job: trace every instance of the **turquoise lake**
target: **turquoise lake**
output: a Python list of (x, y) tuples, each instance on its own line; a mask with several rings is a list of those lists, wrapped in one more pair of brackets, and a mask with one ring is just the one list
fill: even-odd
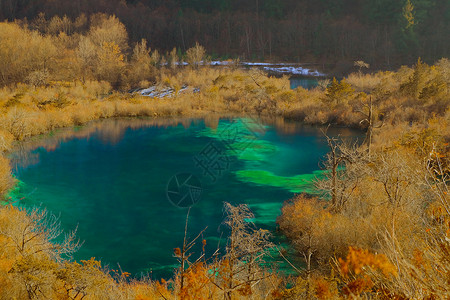
[[(191, 239), (206, 227), (203, 237), (207, 242), (207, 253), (212, 253), (220, 241), (223, 246), (227, 230), (221, 225), (223, 218), (223, 201), (248, 204), (254, 213), (256, 225), (274, 232), (276, 242), (280, 242), (276, 232), (276, 220), (283, 202), (293, 197), (295, 193), (310, 191), (314, 177), (320, 176), (319, 163), (327, 151), (326, 141), (320, 129), (282, 120), (260, 120), (249, 118), (222, 118), (212, 117), (208, 119), (121, 119), (98, 121), (82, 127), (56, 131), (50, 135), (24, 142), (11, 156), (15, 176), (21, 182), (11, 194), (20, 206), (45, 208), (60, 217), (62, 228), (67, 231), (78, 228), (77, 235), (84, 244), (74, 257), (78, 260), (94, 257), (114, 270), (120, 268), (137, 276), (148, 273), (153, 278), (170, 277), (178, 262), (173, 256), (173, 249), (182, 245), (187, 209), (174, 206), (173, 190), (170, 181), (175, 174), (190, 174), (202, 186), (193, 190), (180, 189), (179, 193), (195, 199), (190, 211), (188, 234)], [(329, 129), (329, 135), (354, 136), (355, 132), (350, 129)], [(193, 257), (199, 255), (199, 249), (195, 249)]]
[(308, 90), (311, 89), (312, 89), (318, 86), (318, 79), (314, 78), (293, 77), (292, 77), (290, 79), (290, 88), (293, 89), (298, 88), (296, 87), (301, 87)]

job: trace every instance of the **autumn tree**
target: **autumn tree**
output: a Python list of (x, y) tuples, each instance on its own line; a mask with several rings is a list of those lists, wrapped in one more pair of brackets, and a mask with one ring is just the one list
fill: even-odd
[(81, 260), (81, 263), (65, 261), (55, 272), (56, 280), (60, 282), (61, 287), (58, 291), (59, 297), (66, 297), (69, 299), (80, 300), (90, 296), (97, 297), (120, 297), (120, 291), (112, 277), (102, 268), (101, 263), (93, 258), (86, 260)]
[(169, 53), (167, 56), (168, 56), (168, 64), (172, 69), (176, 69), (179, 63), (179, 59), (180, 59), (178, 56), (177, 50), (178, 49), (174, 48)]
[(189, 48), (186, 52), (186, 60), (187, 62), (192, 68), (197, 69), (199, 68), (200, 64), (206, 60), (206, 55), (205, 57), (206, 52), (205, 48), (196, 42), (195, 46), (191, 48)]
[(294, 245), (302, 255), (306, 265), (305, 271), (308, 278), (312, 274), (314, 258), (323, 258), (324, 254), (328, 254), (325, 245), (330, 233), (327, 228), (328, 222), (331, 217), (330, 211), (325, 208), (325, 203), (313, 197), (308, 197), (302, 194), (287, 203), (283, 206), (281, 216), (277, 221), (282, 231), (293, 241)]
[[(248, 206), (242, 204), (236, 206), (226, 203), (224, 204), (226, 216), (224, 223), (229, 229), (230, 233), (223, 258), (216, 262), (213, 267), (218, 269), (217, 274), (213, 273), (210, 279), (223, 293), (224, 299), (234, 299), (233, 294), (247, 296), (253, 293), (253, 287), (260, 286), (266, 279), (271, 278), (271, 275), (263, 270), (261, 265), (265, 262), (265, 257), (269, 248), (273, 246), (269, 239), (269, 232), (262, 229), (257, 229), (251, 221), (254, 217)], [(276, 284), (273, 288), (278, 288)]]
[(92, 17), (90, 29), (86, 37), (81, 37), (78, 45), (77, 54), (78, 59), (81, 64), (83, 75), (83, 80), (92, 75), (95, 79), (107, 81), (117, 87), (121, 85), (123, 80), (126, 63), (124, 52), (128, 50), (128, 37), (124, 26), (116, 17), (100, 14)]
[[(201, 276), (205, 277), (206, 269), (203, 267), (206, 260), (204, 256), (206, 240), (202, 240), (202, 254), (194, 260), (192, 260), (191, 255), (192, 255), (191, 250), (195, 245), (197, 241), (202, 235), (206, 228), (199, 233), (196, 237), (191, 240), (188, 240), (188, 223), (190, 211), (190, 207), (187, 212), (185, 225), (183, 242), (182, 247), (174, 249), (174, 255), (178, 260), (180, 264), (179, 269), (177, 273), (177, 282), (179, 286), (179, 292), (181, 299), (190, 299), (186, 298), (189, 294), (193, 292), (192, 289), (197, 289), (196, 285), (197, 281), (191, 277), (193, 273), (197, 276)], [(200, 283), (200, 285), (205, 285), (205, 281), (204, 283)]]
[(76, 231), (66, 234), (62, 242), (56, 241), (62, 233), (58, 218), (44, 210), (33, 209), (27, 213), (26, 211), (10, 207), (5, 209), (4, 214), (9, 214), (10, 225), (3, 224), (0, 233), (4, 236), (11, 240), (19, 255), (24, 257), (39, 253), (46, 253), (58, 260), (66, 258), (71, 258), (71, 255), (80, 247), (80, 243), (75, 238)]
[(354, 90), (344, 79), (339, 82), (336, 78), (333, 78), (332, 82), (331, 83), (326, 89), (324, 101), (336, 105), (342, 103), (346, 103), (350, 99), (353, 97)]
[(131, 80), (134, 84), (138, 84), (141, 80), (153, 81), (156, 79), (155, 74), (156, 72), (155, 67), (152, 63), (152, 59), (150, 55), (151, 50), (147, 46), (147, 41), (143, 39), (141, 42), (136, 44), (134, 48), (129, 67), (129, 76)]
[(363, 144), (366, 144), (369, 157), (370, 157), (374, 128), (375, 129), (381, 128), (383, 126), (384, 122), (378, 120), (384, 115), (377, 112), (375, 107), (373, 103), (372, 96), (369, 96), (369, 99), (365, 96), (363, 100), (361, 101), (360, 106), (357, 111), (362, 114), (364, 118), (360, 122), (361, 125), (367, 126), (365, 139)]
[(350, 297), (358, 297), (368, 293), (374, 293), (372, 294), (382, 293), (386, 296), (390, 296), (394, 298), (399, 295), (391, 294), (383, 288), (383, 283), (374, 279), (378, 276), (382, 276), (390, 279), (395, 278), (398, 274), (396, 266), (383, 254), (374, 254), (367, 250), (351, 247), (349, 247), (349, 251), (345, 259), (339, 258), (336, 261), (336, 268), (340, 276), (340, 280), (343, 284), (342, 291), (345, 296)]
[(358, 71), (361, 76), (362, 73), (362, 68), (364, 68), (368, 69), (370, 65), (369, 64), (365, 62), (360, 60), (361, 61), (356, 61), (354, 62), (354, 66), (358, 67)]
[(67, 15), (65, 15), (61, 18), (60, 16), (55, 16), (51, 18), (47, 26), (46, 31), (48, 33), (53, 35), (57, 35), (61, 33), (63, 33), (67, 35), (71, 35), (74, 31), (75, 27), (71, 20), (69, 19)]
[(14, 139), (14, 138), (10, 132), (0, 129), (0, 153), (5, 152), (11, 149), (12, 143)]
[(7, 254), (10, 261), (8, 267), (9, 279), (19, 285), (14, 291), (19, 298), (26, 298), (30, 299), (50, 297), (51, 298), (56, 287), (56, 279), (54, 273), (58, 266), (58, 262), (72, 255), (79, 245), (75, 238), (75, 232), (70, 233), (61, 241), (56, 241), (61, 233), (58, 220), (55, 216), (49, 214), (45, 211), (40, 211), (36, 209), (27, 212), (24, 210), (15, 208), (11, 206), (0, 208), (0, 239), (4, 242), (0, 245), (3, 253)]
[[(392, 149), (381, 151), (371, 157), (371, 162), (363, 165), (360, 170), (361, 174), (367, 179), (363, 184), (370, 185), (371, 196), (373, 205), (380, 205), (388, 208), (392, 216), (386, 216), (394, 221), (398, 217), (395, 213), (406, 213), (412, 215), (420, 215), (423, 211), (423, 203), (429, 202), (429, 196), (427, 191), (423, 189), (424, 181), (421, 176), (425, 171), (424, 161), (414, 154), (409, 150), (402, 147), (398, 147)], [(410, 218), (411, 223), (421, 222), (420, 219)], [(410, 158), (415, 156), (415, 160)], [(412, 223), (409, 227), (413, 227)]]
[(0, 83), (3, 85), (15, 82), (24, 82), (26, 78), (30, 73), (39, 71), (44, 72), (50, 71), (53, 65), (53, 61), (57, 53), (57, 49), (50, 38), (42, 36), (39, 33), (20, 28), (19, 25), (11, 23), (0, 23)]
[(75, 237), (75, 232), (71, 232), (61, 237), (62, 233), (59, 222), (57, 217), (43, 210), (33, 209), (27, 211), (8, 205), (0, 208), (0, 297), (4, 299), (67, 299), (80, 300), (86, 297), (96, 298), (120, 298), (122, 293), (117, 282), (112, 278), (108, 271), (101, 266), (100, 262), (93, 259), (79, 262), (70, 262), (73, 253), (79, 248), (80, 244)]
[(414, 71), (412, 75), (409, 80), (402, 84), (401, 91), (405, 94), (415, 99), (419, 99), (421, 93), (430, 79), (429, 74), (429, 66), (426, 64), (419, 58), (415, 66), (414, 67)]
[[(258, 299), (265, 299), (281, 292), (281, 279), (266, 268), (268, 264), (265, 259), (272, 244), (269, 240), (269, 234), (267, 230), (257, 229), (251, 221), (254, 216), (247, 206), (242, 204), (237, 206), (225, 203), (225, 209), (227, 216), (224, 222), (230, 232), (224, 254), (220, 254), (220, 245), (210, 257), (205, 257), (206, 240), (202, 240), (202, 252), (198, 257), (192, 257), (192, 249), (196, 242), (202, 236), (203, 230), (192, 240), (187, 240), (187, 229), (189, 210), (187, 215), (185, 229), (185, 236), (182, 247), (174, 249), (174, 255), (179, 261), (180, 265), (174, 281), (176, 294), (182, 299), (215, 299), (219, 297), (226, 299), (233, 299), (240, 296)], [(167, 288), (163, 286), (159, 293), (163, 295), (168, 293)]]
[[(25, 138), (27, 134), (27, 128), (29, 124), (29, 117), (26, 109), (20, 108), (15, 106), (10, 109), (4, 115), (0, 120), (0, 126), (5, 130), (14, 136), (14, 139), (21, 140)], [(14, 101), (20, 101), (20, 97), (24, 96), (19, 93), (14, 96), (12, 100)]]
[(85, 37), (81, 37), (79, 43), (77, 50), (77, 55), (78, 61), (80, 65), (82, 74), (82, 80), (85, 81), (88, 77), (93, 75), (96, 62), (97, 48), (94, 44), (89, 38)]
[(97, 66), (95, 70), (95, 74), (97, 79), (106, 81), (111, 83), (115, 88), (119, 87), (122, 76), (125, 69), (125, 65), (124, 56), (120, 50), (119, 46), (113, 42), (109, 43), (105, 42), (98, 50), (97, 57)]
[(105, 14), (96, 14), (91, 17), (90, 24), (90, 28), (87, 36), (96, 46), (101, 47), (105, 44), (113, 44), (117, 45), (119, 50), (124, 53), (128, 50), (128, 35), (125, 27), (116, 16), (109, 16)]
[(353, 243), (358, 241), (352, 237), (343, 237), (356, 228), (352, 221), (341, 215), (333, 214), (327, 206), (326, 202), (322, 201), (315, 197), (308, 197), (307, 195), (301, 194), (286, 202), (283, 206), (281, 216), (276, 220), (282, 231), (290, 240), (294, 247), (305, 262), (305, 266), (300, 274), (304, 279), (304, 289), (296, 292), (296, 297), (310, 299), (314, 291), (313, 285), (314, 279), (313, 272), (320, 270), (326, 273), (332, 255), (345, 255), (348, 246)]
[[(446, 171), (443, 162), (448, 159), (447, 154), (432, 150), (428, 153), (426, 172), (417, 173), (428, 183), (420, 185), (424, 188), (421, 193), (425, 201), (420, 204), (426, 206), (427, 213), (409, 214), (409, 218), (413, 218), (418, 215), (423, 225), (414, 230), (414, 243), (410, 244), (405, 242), (405, 237), (399, 234), (399, 225), (396, 229), (386, 230), (382, 235), (382, 249), (383, 255), (372, 256), (367, 250), (353, 249), (353, 254), (348, 256), (346, 260), (340, 260), (340, 267), (346, 277), (349, 272), (353, 272), (353, 281), (347, 283), (346, 292), (354, 294), (361, 293), (364, 284), (366, 289), (377, 289), (389, 298), (421, 298), (444, 297), (450, 294), (446, 279), (450, 271), (448, 267), (448, 258), (450, 254), (450, 246), (448, 241), (449, 227), (449, 205), (448, 170)], [(403, 196), (405, 191), (417, 186), (417, 184), (404, 187)], [(349, 260), (354, 261), (353, 267), (349, 265)], [(397, 214), (396, 224), (400, 221)], [(418, 194), (417, 189), (413, 194)]]
[(350, 200), (353, 193), (357, 188), (360, 181), (360, 175), (358, 169), (356, 166), (363, 158), (356, 144), (352, 144), (336, 138), (330, 137), (325, 134), (330, 152), (326, 156), (324, 163), (323, 161), (324, 172), (324, 176), (320, 177), (315, 180), (315, 186), (319, 191), (323, 192), (326, 197), (330, 197), (331, 204), (331, 208), (337, 212), (341, 211), (349, 200)]

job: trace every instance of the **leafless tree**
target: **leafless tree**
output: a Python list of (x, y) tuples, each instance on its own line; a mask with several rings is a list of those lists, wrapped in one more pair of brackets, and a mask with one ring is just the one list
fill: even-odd
[[(201, 231), (195, 238), (190, 241), (187, 240), (188, 223), (190, 211), (189, 207), (186, 217), (185, 228), (182, 248), (176, 248), (174, 251), (174, 256), (179, 260), (180, 264), (179, 272), (180, 278), (180, 290), (183, 290), (184, 286), (184, 281), (185, 275), (187, 270), (193, 263), (189, 261), (190, 256), (191, 258), (192, 253), (190, 252), (192, 248), (196, 243), (196, 242), (202, 235), (206, 228)], [(204, 258), (204, 248), (203, 253), (196, 259), (195, 263), (196, 263)]]
[(374, 112), (374, 108), (372, 98), (370, 95), (368, 103), (361, 102), (361, 108), (356, 111), (360, 113), (365, 117), (360, 121), (360, 125), (367, 124), (367, 128), (366, 137), (364, 142), (367, 146), (368, 153), (370, 157), (370, 155), (372, 142), (373, 132), (374, 129), (381, 128), (384, 124), (384, 122), (378, 123), (376, 124), (377, 119), (378, 117)]
[(67, 258), (71, 258), (73, 253), (77, 251), (81, 246), (80, 241), (76, 239), (76, 229), (66, 234), (61, 242), (57, 242), (63, 232), (60, 226), (59, 218), (55, 215), (48, 213), (48, 211), (35, 208), (25, 213), (20, 210), (14, 213), (12, 222), (8, 227), (0, 229), (0, 234), (10, 238), (13, 243), (22, 257), (31, 256), (40, 253), (44, 253), (51, 256), (58, 261), (63, 260)]
[(251, 220), (255, 217), (247, 205), (242, 204), (235, 206), (225, 202), (224, 207), (227, 216), (224, 223), (231, 231), (224, 256), (217, 264), (221, 270), (220, 278), (214, 277), (210, 277), (213, 284), (223, 291), (224, 299), (231, 300), (234, 292), (243, 288), (251, 288), (270, 276), (260, 265), (265, 262), (265, 257), (269, 248), (274, 246), (269, 240), (270, 235), (267, 230), (257, 229)]
[(351, 167), (354, 164), (361, 162), (363, 158), (363, 156), (356, 143), (350, 144), (338, 138), (329, 137), (325, 132), (323, 132), (327, 140), (327, 143), (330, 151), (326, 156), (324, 164), (324, 168), (326, 171), (323, 178), (317, 178), (315, 182), (316, 188), (331, 197), (331, 205), (336, 212), (341, 211), (358, 185), (360, 176), (359, 177), (356, 169)]

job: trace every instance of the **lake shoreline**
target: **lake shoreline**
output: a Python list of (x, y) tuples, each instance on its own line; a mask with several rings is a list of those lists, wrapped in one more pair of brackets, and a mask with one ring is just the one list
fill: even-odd
[[(159, 128), (159, 130), (170, 131), (171, 128), (183, 126), (186, 131), (190, 131), (190, 127), (195, 127), (200, 123), (204, 123), (205, 119), (181, 118), (172, 117), (164, 118), (145, 118), (136, 117), (132, 118), (114, 118), (92, 121), (84, 125), (79, 127), (60, 129), (50, 134), (46, 134), (22, 141), (20, 147), (21, 153), (28, 152), (32, 152), (38, 148), (44, 148), (38, 150), (39, 157), (48, 151), (49, 155), (59, 149), (58, 152), (62, 151), (64, 144), (71, 144), (75, 140), (88, 140), (92, 142), (102, 136), (102, 142), (106, 145), (114, 145), (119, 143), (126, 137), (125, 132), (133, 131), (137, 130), (141, 131), (150, 128)], [(308, 182), (313, 178), (316, 171), (310, 176), (309, 172), (302, 175), (291, 176), (264, 171), (266, 172), (260, 176), (255, 180), (254, 175), (248, 176), (244, 173), (238, 172), (231, 177), (236, 176), (236, 180), (247, 184), (256, 185), (252, 188), (256, 191), (264, 187), (274, 190), (284, 190), (291, 195), (291, 192), (295, 194), (300, 189), (303, 191), (312, 185)], [(278, 205), (272, 203), (266, 203), (255, 195), (252, 196), (250, 208), (255, 211), (255, 224), (266, 229), (269, 227), (273, 230), (274, 238), (278, 241), (280, 238), (276, 232), (276, 219), (279, 215), (279, 211), (284, 201), (288, 200), (291, 196), (286, 195), (283, 197), (272, 197), (272, 199), (280, 199), (283, 201), (276, 201)], [(249, 150), (250, 152), (243, 158), (239, 157), (245, 161), (252, 161), (256, 162), (261, 160), (261, 155), (267, 155), (276, 148), (270, 147), (271, 143), (267, 144), (265, 138), (260, 142), (255, 140), (254, 150)], [(18, 191), (19, 186), (16, 185), (14, 190), (10, 192), (13, 199), (22, 199), (29, 189), (37, 187), (39, 191), (41, 188), (32, 184), (27, 188), (30, 184), (29, 180), (24, 180), (25, 185)], [(10, 159), (21, 166), (13, 168), (16, 170), (26, 170), (29, 159), (23, 154), (22, 158), (15, 153), (11, 153)], [(314, 126), (303, 126), (298, 123), (296, 129), (310, 136), (311, 134), (320, 135), (320, 131)], [(280, 122), (276, 125), (270, 125), (273, 131), (284, 136), (281, 127)], [(219, 129), (214, 123), (210, 123), (205, 127), (214, 132)], [(222, 116), (218, 120), (227, 122), (231, 119), (236, 119), (236, 116)], [(55, 197), (48, 197), (48, 199), (53, 198), (58, 198), (59, 193), (55, 193)], [(204, 137), (212, 137), (217, 135), (217, 133), (212, 135), (208, 134)], [(49, 208), (46, 203), (45, 208), (54, 211), (54, 208)], [(291, 128), (285, 137), (290, 137)], [(218, 124), (220, 128), (223, 128), (223, 124)], [(298, 186), (294, 183), (294, 179), (298, 182)], [(55, 182), (54, 186), (58, 186), (58, 182)], [(265, 127), (268, 124), (262, 121)], [(82, 155), (82, 157), (87, 157), (90, 155)], [(32, 195), (28, 201), (32, 201)], [(249, 155), (253, 152), (255, 156)], [(108, 135), (113, 132), (115, 135)], [(23, 176), (22, 171), (18, 172)], [(23, 179), (20, 175), (17, 178)], [(112, 160), (110, 164), (115, 164)], [(277, 128), (271, 126), (278, 126)]]
[(119, 120), (140, 120), (153, 121), (153, 123), (157, 123), (161, 121), (166, 121), (169, 123), (183, 123), (183, 121), (187, 121), (199, 119), (206, 120), (204, 119), (214, 120), (251, 117), (252, 118), (257, 118), (269, 124), (276, 126), (277, 121), (281, 120), (294, 123), (297, 125), (312, 128), (336, 128), (357, 130), (363, 132), (359, 126), (348, 126), (340, 124), (323, 124), (321, 123), (317, 124), (305, 123), (294, 118), (279, 116), (270, 116), (266, 115), (262, 116), (256, 116), (242, 115), (231, 113), (230, 114), (202, 112), (202, 113), (190, 115), (166, 116), (158, 116), (154, 117), (145, 115), (139, 116), (116, 116), (96, 119), (77, 125), (74, 124), (63, 127), (58, 127), (36, 135), (26, 137), (25, 139), (18, 141), (14, 141), (12, 147), (5, 153), (6, 157), (17, 151), (18, 149), (31, 144), (35, 147), (40, 147), (38, 146), (34, 146), (35, 143), (39, 144), (42, 139), (47, 139), (54, 134), (62, 133), (61, 131), (78, 129), (82, 129), (88, 126), (98, 123), (98, 122)]

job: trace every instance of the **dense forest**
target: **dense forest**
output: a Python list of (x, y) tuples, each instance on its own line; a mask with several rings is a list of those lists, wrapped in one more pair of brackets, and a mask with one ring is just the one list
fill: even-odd
[[(215, 58), (239, 58), (247, 60), (271, 60), (331, 64), (345, 70), (354, 60), (363, 60), (378, 68), (395, 68), (403, 64), (413, 64), (419, 56), (427, 63), (432, 63), (438, 59), (450, 55), (450, 41), (446, 37), (450, 31), (450, 0), (412, 0), (402, 1), (380, 0), (348, 0), (344, 1), (318, 0), (254, 0), (250, 1), (222, 0), (189, 0), (95, 1), (8, 0), (0, 2), (0, 20), (24, 20), (31, 28), (43, 30), (40, 26), (43, 19), (49, 20), (57, 15), (65, 22), (64, 33), (69, 34), (83, 28), (83, 20), (98, 12), (116, 15), (125, 25), (133, 44), (145, 38), (151, 47), (164, 53), (174, 48), (183, 53), (197, 42), (204, 46), (209, 54)], [(68, 20), (74, 23), (81, 27), (68, 26)], [(62, 19), (66, 15), (69, 20)]]

